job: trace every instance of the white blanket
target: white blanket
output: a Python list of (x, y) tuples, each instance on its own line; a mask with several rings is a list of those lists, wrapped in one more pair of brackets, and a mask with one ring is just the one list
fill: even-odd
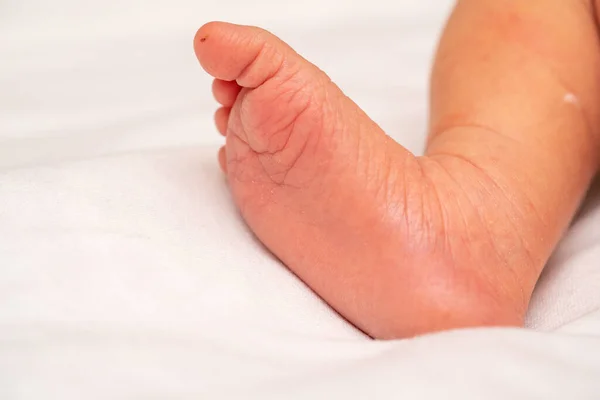
[(190, 46), (199, 25), (213, 19), (260, 25), (274, 31), (323, 69), (393, 136), (413, 151), (421, 151), (425, 133), (428, 70), (437, 37), (452, 1), (448, 0), (414, 0), (349, 2), (341, 0), (260, 1), (156, 0), (140, 1), (4, 0), (0, 5), (0, 399), (241, 398), (272, 399), (454, 398), (459, 399), (600, 399), (600, 187), (596, 188), (547, 268), (535, 294), (527, 322), (529, 330), (489, 329), (457, 331), (389, 343), (371, 342), (339, 318), (256, 242), (236, 213), (216, 164), (216, 150), (221, 140), (213, 126), (212, 114), (216, 106), (210, 95), (210, 81), (197, 64)]

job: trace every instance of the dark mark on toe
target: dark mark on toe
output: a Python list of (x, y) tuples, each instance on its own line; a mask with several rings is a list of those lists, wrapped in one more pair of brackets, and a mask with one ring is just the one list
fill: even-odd
[(206, 36), (200, 39), (200, 41), (201, 43), (205, 42), (208, 38), (208, 36)]

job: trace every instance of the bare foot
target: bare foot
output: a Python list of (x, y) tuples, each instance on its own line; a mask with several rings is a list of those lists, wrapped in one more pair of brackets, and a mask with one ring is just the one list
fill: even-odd
[[(532, 220), (523, 220), (520, 192), (509, 193), (471, 160), (440, 149), (418, 158), (390, 138), (318, 68), (308, 62), (275, 36), (258, 28), (215, 22), (204, 25), (195, 36), (195, 50), (202, 67), (215, 78), (212, 92), (223, 107), (216, 114), (216, 125), (227, 141), (218, 156), (241, 214), (258, 238), (296, 274), (332, 307), (360, 329), (375, 338), (396, 338), (445, 329), (478, 326), (520, 326), (537, 278), (548, 252), (545, 247), (530, 246), (531, 231), (519, 229)], [(462, 128), (466, 137), (480, 127)]]

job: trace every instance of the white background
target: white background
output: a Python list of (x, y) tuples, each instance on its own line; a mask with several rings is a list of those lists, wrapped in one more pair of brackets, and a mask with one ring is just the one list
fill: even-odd
[(202, 23), (215, 19), (257, 25), (270, 29), (323, 69), (391, 135), (415, 152), (422, 150), (427, 118), (427, 78), (436, 40), (452, 1), (419, 0), (351, 2), (338, 0), (262, 1), (153, 0), (147, 1), (3, 0), (0, 4), (0, 399), (211, 398), (476, 398), (596, 398), (600, 390), (600, 244), (599, 193), (587, 207), (549, 266), (534, 297), (527, 326), (549, 333), (519, 330), (481, 330), (446, 333), (413, 340), (385, 343), (370, 342), (345, 323), (262, 249), (238, 218), (216, 164), (216, 151), (222, 140), (213, 128), (212, 115), (217, 105), (210, 96), (210, 79), (201, 70), (192, 52), (192, 36)]

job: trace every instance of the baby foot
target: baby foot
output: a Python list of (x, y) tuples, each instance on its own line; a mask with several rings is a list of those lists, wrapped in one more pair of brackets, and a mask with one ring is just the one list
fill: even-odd
[(461, 159), (448, 156), (416, 157), (390, 138), (322, 72), (273, 35), (258, 28), (217, 22), (204, 25), (195, 36), (195, 50), (202, 67), (215, 78), (212, 92), (223, 107), (215, 115), (218, 130), (227, 137), (218, 157), (227, 175), (233, 197), (244, 219), (260, 240), (299, 277), (340, 314), (373, 338), (405, 337), (427, 332), (461, 327), (521, 324), (537, 275), (526, 267), (517, 272), (510, 266), (537, 263), (510, 224), (512, 209), (479, 168)]

